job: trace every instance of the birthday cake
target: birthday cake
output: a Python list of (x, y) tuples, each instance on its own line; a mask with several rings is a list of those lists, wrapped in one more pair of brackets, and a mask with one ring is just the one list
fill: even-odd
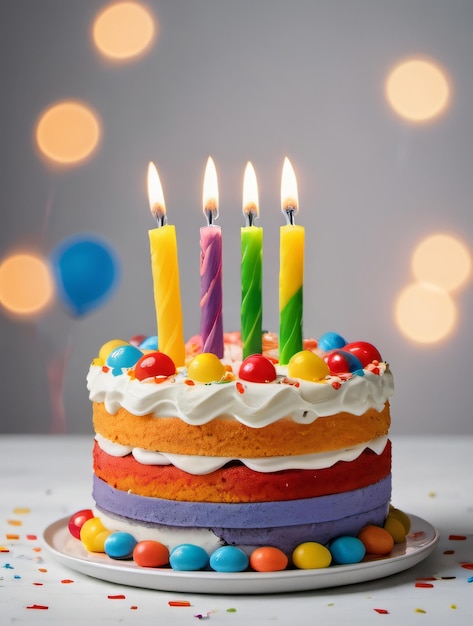
[(226, 333), (223, 359), (204, 352), (198, 336), (187, 342), (185, 365), (179, 368), (148, 339), (140, 337), (129, 342), (115, 340), (104, 344), (89, 370), (87, 384), (93, 406), (95, 437), (93, 457), (93, 495), (97, 513), (106, 528), (131, 533), (137, 540), (154, 539), (170, 548), (187, 543), (200, 546), (209, 554), (220, 546), (237, 546), (248, 552), (262, 546), (273, 546), (290, 556), (296, 547), (304, 542), (317, 542), (324, 545), (339, 536), (356, 536), (365, 526), (384, 526), (391, 498), (391, 445), (388, 438), (393, 378), (388, 365), (374, 346), (363, 341), (349, 342), (336, 333), (327, 333), (317, 340), (304, 340), (303, 347), (285, 366), (279, 365), (277, 336), (264, 332), (262, 353), (243, 358), (239, 333)]

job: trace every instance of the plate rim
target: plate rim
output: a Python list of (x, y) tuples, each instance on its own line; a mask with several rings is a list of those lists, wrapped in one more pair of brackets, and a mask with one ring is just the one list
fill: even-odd
[[(209, 570), (189, 571), (179, 571), (168, 568), (148, 568), (140, 567), (130, 560), (114, 560), (101, 553), (88, 553), (84, 547), (69, 534), (68, 525), (70, 516), (60, 518), (46, 527), (43, 532), (43, 537), (47, 550), (62, 564), (71, 569), (94, 578), (123, 585), (157, 590), (203, 594), (258, 595), (269, 593), (283, 593), (321, 589), (354, 584), (386, 577), (400, 572), (412, 567), (429, 556), (439, 540), (440, 534), (429, 522), (415, 515), (408, 514), (411, 521), (411, 530), (407, 538), (406, 549), (403, 553), (385, 557), (378, 557), (359, 563), (344, 565), (334, 565), (321, 569), (290, 569), (274, 572), (260, 572), (252, 571), (223, 573)], [(77, 556), (60, 547), (62, 538), (65, 542), (69, 538), (78, 543), (78, 549), (83, 551), (83, 555)], [(410, 545), (417, 531), (415, 526), (420, 526), (426, 540), (419, 545)]]

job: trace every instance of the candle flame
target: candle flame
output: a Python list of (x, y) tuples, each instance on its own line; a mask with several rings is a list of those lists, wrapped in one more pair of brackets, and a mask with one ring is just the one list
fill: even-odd
[(259, 217), (258, 189), (256, 175), (254, 168), (251, 162), (248, 162), (245, 169), (243, 187), (243, 213), (247, 219), (250, 226), (253, 225), (253, 220)]
[(293, 223), (293, 216), (298, 213), (298, 197), (297, 182), (292, 165), (289, 159), (285, 156), (282, 173), (281, 186), (281, 210), (287, 216), (290, 223)]
[(149, 162), (148, 167), (147, 177), (148, 197), (151, 213), (160, 226), (164, 225), (166, 215), (166, 211), (163, 190), (157, 169), (153, 162)]
[(203, 192), (203, 211), (207, 218), (209, 225), (218, 217), (218, 186), (217, 173), (213, 159), (209, 156), (206, 166), (204, 177)]

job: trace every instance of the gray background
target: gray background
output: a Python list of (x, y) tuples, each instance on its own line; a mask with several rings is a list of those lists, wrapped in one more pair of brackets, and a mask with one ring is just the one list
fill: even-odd
[[(1, 258), (21, 247), (39, 249), (46, 257), (59, 242), (75, 233), (96, 233), (107, 239), (121, 257), (122, 275), (118, 291), (103, 307), (76, 320), (69, 316), (59, 302), (43, 316), (32, 321), (13, 319), (0, 310), (1, 377), (1, 432), (92, 432), (85, 377), (89, 363), (106, 339), (156, 333), (147, 229), (153, 227), (146, 194), (147, 161), (155, 160), (162, 178), (170, 222), (177, 226), (186, 337), (199, 330), (199, 229), (204, 223), (201, 206), (203, 172), (208, 154), (213, 155), (219, 175), (221, 225), (224, 239), (224, 328), (239, 329), (239, 236), (243, 171), (247, 160), (253, 161), (259, 181), (261, 224), (265, 229), (263, 327), (278, 331), (278, 228), (284, 223), (280, 210), (279, 188), (283, 156), (291, 157), (299, 184), (300, 213), (297, 221), (307, 228), (304, 334), (316, 337), (331, 329), (351, 340), (371, 340), (392, 365), (397, 389), (392, 403), (393, 433), (472, 433), (471, 382), (473, 296), (470, 282), (455, 297), (460, 314), (454, 331), (445, 341), (429, 345), (415, 344), (402, 335), (394, 320), (394, 305), (400, 290), (412, 281), (411, 256), (417, 242), (431, 234), (448, 231), (472, 247), (473, 157), (473, 2), (469, 0), (336, 0), (332, 1), (200, 0), (149, 1), (148, 5), (159, 23), (159, 36), (145, 57), (119, 66), (106, 61), (95, 50), (90, 37), (92, 21), (106, 2), (61, 0), (2, 0), (0, 7), (0, 120)], [(61, 170), (50, 167), (37, 157), (32, 134), (39, 115), (48, 105), (65, 98), (82, 99), (101, 115), (103, 137), (95, 157), (81, 166)], [(453, 97), (446, 113), (430, 124), (413, 125), (399, 118), (386, 103), (383, 84), (390, 69), (403, 58), (420, 54), (432, 58), (448, 71)], [(65, 377), (52, 392), (46, 371), (54, 362)]]

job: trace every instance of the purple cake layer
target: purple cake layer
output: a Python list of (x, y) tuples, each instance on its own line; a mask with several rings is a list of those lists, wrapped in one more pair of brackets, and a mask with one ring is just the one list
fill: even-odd
[(359, 515), (385, 506), (391, 495), (391, 476), (367, 487), (338, 494), (290, 501), (233, 504), (188, 502), (166, 500), (142, 496), (115, 489), (94, 475), (93, 480), (93, 496), (97, 506), (107, 512), (142, 522), (176, 527), (199, 528), (217, 528), (224, 532), (231, 527), (232, 532), (236, 529), (244, 533), (250, 525), (252, 530), (283, 527), (287, 533), (287, 527), (325, 523)]
[[(344, 535), (357, 536), (361, 529), (368, 525), (382, 526), (388, 513), (389, 500), (374, 509), (355, 515), (350, 515), (340, 520), (293, 526), (253, 529), (235, 529), (212, 527), (206, 529), (214, 539), (214, 545), (209, 552), (214, 550), (219, 546), (225, 544), (238, 546), (244, 549), (250, 554), (254, 548), (265, 546), (275, 546), (290, 556), (297, 546), (307, 541), (314, 541), (325, 545), (335, 538)], [(139, 525), (147, 529), (147, 538), (151, 538), (149, 532), (157, 534), (151, 536), (156, 540), (168, 545), (172, 548), (181, 543), (195, 543), (193, 529), (180, 527), (148, 523), (143, 523)], [(133, 534), (136, 527), (133, 520), (103, 510), (98, 506), (99, 515), (103, 513), (120, 523), (131, 524), (126, 530)]]
[(289, 556), (297, 546), (308, 541), (316, 542), (325, 545), (335, 538), (346, 535), (351, 536), (357, 536), (361, 529), (368, 525), (383, 526), (389, 507), (389, 499), (381, 505), (372, 510), (336, 520), (318, 523), (293, 526), (277, 527), (261, 529), (242, 529), (212, 528), (212, 532), (228, 545), (261, 547), (266, 545), (277, 547)]

